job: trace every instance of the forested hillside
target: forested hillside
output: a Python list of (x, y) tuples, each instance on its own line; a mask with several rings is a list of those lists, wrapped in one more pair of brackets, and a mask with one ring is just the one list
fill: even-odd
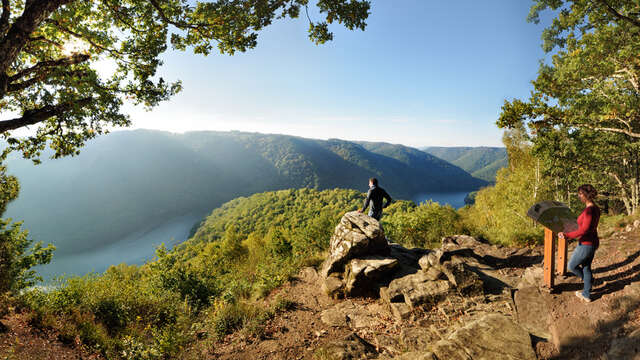
[(474, 190), (486, 184), (457, 167), (418, 150), (398, 145), (382, 144), (361, 144), (335, 139), (324, 141), (287, 136), (232, 132), (194, 132), (183, 134), (138, 130), (110, 134), (88, 143), (79, 156), (45, 161), (39, 166), (14, 157), (8, 161), (8, 170), (19, 178), (22, 187), (19, 199), (9, 205), (7, 216), (24, 221), (33, 238), (53, 243), (58, 247), (57, 256), (91, 250), (114, 242), (136, 232), (146, 232), (170, 220), (188, 213), (204, 215), (227, 200), (269, 190), (306, 187), (321, 189), (344, 188), (366, 191), (368, 177), (377, 176), (395, 199), (412, 199), (416, 194), (426, 192)]
[(508, 164), (506, 148), (498, 147), (428, 147), (423, 149), (426, 152), (451, 163), (461, 168), (470, 173), (475, 177), (491, 182), (495, 181), (497, 171)]

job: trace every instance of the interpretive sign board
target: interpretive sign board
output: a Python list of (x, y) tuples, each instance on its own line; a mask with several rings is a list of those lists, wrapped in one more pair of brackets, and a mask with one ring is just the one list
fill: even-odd
[[(562, 203), (554, 201), (545, 201), (533, 205), (526, 214), (545, 228), (544, 247), (544, 284), (547, 288), (552, 289), (554, 285), (555, 249), (554, 235), (560, 232), (570, 232), (578, 229), (577, 219), (569, 207)], [(567, 267), (567, 240), (563, 237), (558, 237), (558, 265), (557, 274), (565, 276)]]
[(560, 202), (552, 201), (545, 201), (534, 204), (528, 211), (527, 215), (535, 221), (545, 227), (551, 230), (555, 233), (564, 232), (570, 232), (578, 229), (577, 219), (569, 207)]

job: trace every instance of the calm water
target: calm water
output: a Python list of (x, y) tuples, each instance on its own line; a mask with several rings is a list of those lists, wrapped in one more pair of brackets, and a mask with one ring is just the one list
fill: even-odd
[(419, 204), (426, 201), (431, 200), (438, 203), (442, 205), (447, 204), (457, 209), (461, 208), (465, 206), (464, 200), (466, 196), (469, 192), (465, 192), (441, 193), (427, 193), (420, 195), (413, 199), (413, 201)]
[[(186, 240), (193, 225), (208, 214), (189, 214), (175, 218), (159, 227), (146, 232), (135, 233), (107, 246), (83, 253), (61, 256), (54, 255), (52, 263), (38, 268), (39, 273), (47, 280), (62, 275), (83, 275), (90, 272), (103, 272), (111, 265), (123, 263), (132, 264), (142, 264), (154, 257), (156, 247), (163, 243), (169, 248)], [(464, 206), (464, 199), (468, 192), (457, 192), (453, 193), (427, 193), (420, 195), (413, 199), (417, 204), (429, 200), (443, 204), (448, 204), (455, 208), (460, 208)]]
[(123, 263), (132, 264), (141, 264), (154, 257), (156, 247), (163, 243), (168, 249), (186, 240), (193, 225), (203, 219), (206, 214), (187, 214), (173, 219), (163, 225), (146, 232), (139, 232), (131, 234), (107, 246), (82, 253), (60, 256), (54, 255), (51, 263), (36, 269), (46, 281), (61, 275), (83, 275), (90, 272), (103, 272), (111, 265)]

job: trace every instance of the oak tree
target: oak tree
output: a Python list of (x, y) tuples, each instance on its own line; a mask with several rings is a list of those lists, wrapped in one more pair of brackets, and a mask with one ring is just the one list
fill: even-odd
[[(574, 187), (577, 181), (598, 180), (605, 189), (614, 192), (625, 204), (628, 213), (632, 213), (640, 206), (640, 181), (636, 153), (640, 139), (640, 43), (640, 3), (633, 0), (535, 0), (528, 20), (538, 22), (543, 11), (550, 10), (554, 15), (552, 23), (543, 31), (543, 49), (552, 54), (550, 62), (541, 64), (530, 99), (524, 100), (517, 99), (505, 102), (497, 125), (510, 128), (524, 122), (528, 123), (535, 136), (532, 140), (538, 145), (536, 151), (547, 159), (547, 171), (556, 179), (560, 178), (561, 188)], [(581, 180), (569, 180), (561, 175), (578, 171)]]
[[(318, 0), (314, 7), (321, 16), (321, 21), (313, 21), (308, 13), (309, 0), (226, 0), (204, 1), (182, 0), (1, 0), (0, 31), (0, 132), (7, 144), (3, 155), (18, 149), (25, 157), (37, 160), (47, 143), (55, 150), (55, 157), (76, 154), (85, 141), (105, 132), (112, 127), (130, 125), (130, 118), (120, 110), (125, 101), (151, 108), (180, 91), (181, 82), (169, 82), (159, 76), (160, 56), (169, 47), (206, 55), (216, 50), (224, 54), (247, 51), (257, 46), (258, 32), (278, 20), (299, 17), (303, 11), (309, 22), (309, 37), (317, 44), (333, 39), (328, 25), (336, 21), (351, 30), (365, 28), (370, 6), (367, 0)], [(113, 74), (105, 75), (96, 70), (96, 65), (102, 61), (112, 62), (116, 68)], [(15, 130), (31, 126), (30, 137), (18, 137)]]

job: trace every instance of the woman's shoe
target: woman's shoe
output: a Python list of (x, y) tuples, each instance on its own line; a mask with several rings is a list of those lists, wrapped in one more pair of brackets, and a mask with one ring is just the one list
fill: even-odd
[(575, 293), (577, 297), (584, 301), (588, 303), (591, 302), (591, 299), (588, 298), (583, 295), (581, 291), (576, 291)]

